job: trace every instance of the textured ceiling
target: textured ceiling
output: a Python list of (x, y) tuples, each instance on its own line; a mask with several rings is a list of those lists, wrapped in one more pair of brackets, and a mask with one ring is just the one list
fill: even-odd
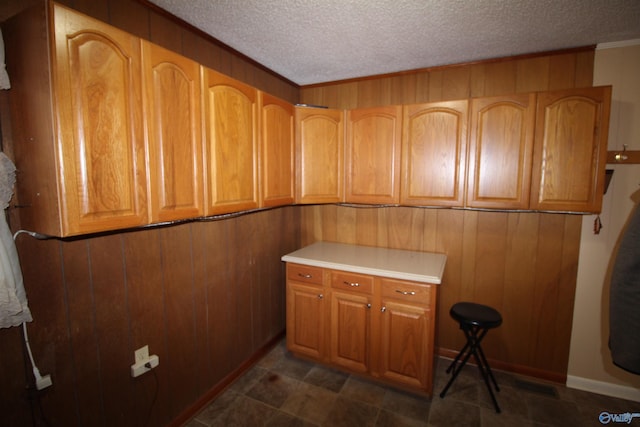
[(188, 0), (149, 0), (158, 6), (299, 85), (305, 85), (485, 59), (636, 39), (640, 39), (640, 0)]

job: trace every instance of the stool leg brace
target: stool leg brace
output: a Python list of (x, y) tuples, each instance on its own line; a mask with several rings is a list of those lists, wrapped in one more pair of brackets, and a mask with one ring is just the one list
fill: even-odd
[[(459, 374), (462, 369), (469, 359), (471, 355), (473, 355), (481, 374), (488, 389), (497, 413), (501, 412), (489, 380), (491, 379), (496, 390), (499, 391), (498, 385), (487, 361), (480, 344), (489, 329), (475, 326), (461, 325), (461, 328), (465, 334), (467, 341), (465, 345), (447, 369), (446, 372), (449, 373), (453, 370), (453, 374), (446, 386), (440, 394), (442, 399)], [(464, 356), (459, 366), (457, 364), (463, 355)]]

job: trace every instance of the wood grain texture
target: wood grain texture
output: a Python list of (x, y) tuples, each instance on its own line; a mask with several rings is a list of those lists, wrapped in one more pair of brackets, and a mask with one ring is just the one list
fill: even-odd
[(203, 67), (203, 109), (204, 113), (206, 182), (205, 215), (211, 215), (242, 211), (257, 208), (259, 204), (258, 161), (258, 93), (255, 88), (217, 72)]
[(260, 93), (260, 125), (261, 129), (260, 154), (261, 197), (260, 195), (261, 206), (271, 206), (288, 205), (294, 203), (295, 193), (294, 186), (295, 182), (294, 127), (294, 109), (293, 105), (265, 93)]
[(158, 222), (199, 217), (204, 215), (204, 202), (203, 145), (201, 121), (201, 102), (200, 67), (197, 63), (151, 43), (143, 42), (142, 46), (144, 81), (144, 110), (147, 126), (145, 142), (148, 155), (149, 183), (149, 214), (152, 222)]
[(345, 201), (354, 203), (387, 204), (398, 204), (400, 196), (400, 157), (402, 126), (402, 109), (399, 105), (366, 109), (359, 109), (349, 110), (347, 114), (346, 136), (345, 175)]
[[(31, 310), (35, 321), (29, 324), (29, 339), (40, 372), (52, 375), (54, 386), (47, 390), (41, 406), (51, 425), (167, 425), (193, 411), (203, 397), (224, 387), (248, 361), (238, 358), (254, 353), (284, 330), (284, 267), (279, 257), (300, 247), (300, 209), (288, 207), (221, 221), (191, 223), (165, 229), (151, 229), (66, 240), (38, 241), (22, 234), (17, 243)], [(163, 16), (133, 0), (63, 0), (59, 3), (142, 37), (217, 70), (252, 80), (258, 88), (293, 103), (298, 102), (298, 87), (261, 69), (245, 59), (232, 61), (233, 54), (197, 32)], [(20, 48), (38, 61), (16, 64), (30, 83), (24, 87), (13, 86), (12, 95), (24, 90), (44, 95), (33, 103), (19, 103), (20, 95), (9, 101), (20, 105), (24, 127), (11, 129), (2, 103), (3, 151), (12, 153), (14, 142), (32, 139), (33, 144), (50, 141), (53, 126), (50, 122), (28, 123), (32, 112), (51, 109), (44, 94), (48, 94), (49, 76), (41, 61), (47, 57), (48, 45), (43, 35), (41, 9), (33, 9), (33, 27), (3, 25), (3, 31), (32, 31), (31, 44)], [(23, 355), (20, 328), (0, 329), (0, 369), (2, 422), (8, 425), (43, 424), (42, 419), (33, 420), (24, 384), (34, 379)], [(155, 371), (158, 378), (156, 403), (152, 406), (156, 385), (153, 375), (131, 379), (129, 372), (134, 350), (146, 344), (161, 360)], [(56, 180), (45, 180), (39, 196), (25, 194), (24, 202), (56, 225), (56, 205), (45, 213), (38, 204), (39, 199), (55, 196)], [(253, 302), (240, 309), (241, 300), (232, 298), (235, 283), (242, 281), (255, 295)], [(53, 165), (37, 161), (35, 170), (21, 170), (23, 178), (45, 176)], [(42, 159), (53, 157), (40, 145), (36, 151)], [(249, 265), (229, 262), (231, 258), (253, 260)], [(229, 328), (241, 309), (243, 321)], [(16, 230), (22, 225), (15, 220), (11, 225)], [(239, 340), (238, 336), (251, 337), (251, 341)], [(50, 117), (39, 112), (33, 116)], [(24, 132), (28, 127), (37, 133)]]
[[(309, 206), (302, 209), (301, 244), (305, 245), (321, 240), (446, 253), (448, 258), (438, 303), (436, 344), (443, 353), (451, 354), (462, 347), (465, 339), (447, 313), (456, 301), (476, 301), (488, 303), (501, 310), (505, 320), (502, 326), (487, 336), (486, 355), (499, 367), (559, 381), (566, 376), (579, 244), (581, 217), (577, 215), (440, 210), (403, 207), (370, 209), (332, 206)], [(593, 50), (586, 50), (455, 66), (445, 70), (440, 69), (380, 77), (394, 82), (390, 85), (353, 81), (301, 88), (301, 102), (322, 104), (334, 108), (362, 108), (381, 105), (388, 100), (404, 104), (451, 100), (468, 97), (495, 96), (539, 90), (564, 89), (592, 86)], [(382, 91), (377, 97), (371, 92), (376, 87)], [(392, 89), (392, 98), (386, 91)]]

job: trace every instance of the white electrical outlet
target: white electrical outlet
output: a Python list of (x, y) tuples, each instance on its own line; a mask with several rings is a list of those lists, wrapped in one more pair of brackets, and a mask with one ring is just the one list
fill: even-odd
[(131, 367), (131, 376), (135, 378), (151, 370), (159, 365), (159, 358), (157, 355), (153, 355), (149, 356), (148, 346), (145, 345), (134, 352), (135, 362)]
[(148, 345), (146, 345), (134, 351), (135, 363), (138, 363), (149, 358), (149, 356)]

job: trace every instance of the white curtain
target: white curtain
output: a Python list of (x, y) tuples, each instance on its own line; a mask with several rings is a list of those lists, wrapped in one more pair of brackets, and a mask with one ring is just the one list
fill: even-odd
[(8, 74), (6, 70), (5, 63), (4, 43), (1, 31), (0, 32), (0, 89), (10, 89), (10, 82)]
[[(8, 226), (4, 212), (0, 217), (0, 329), (19, 325), (25, 322), (32, 321), (32, 317), (28, 307), (18, 255), (13, 238)], [(7, 208), (12, 197), (15, 180), (15, 166), (5, 154), (0, 152), (0, 205), (3, 211)]]

